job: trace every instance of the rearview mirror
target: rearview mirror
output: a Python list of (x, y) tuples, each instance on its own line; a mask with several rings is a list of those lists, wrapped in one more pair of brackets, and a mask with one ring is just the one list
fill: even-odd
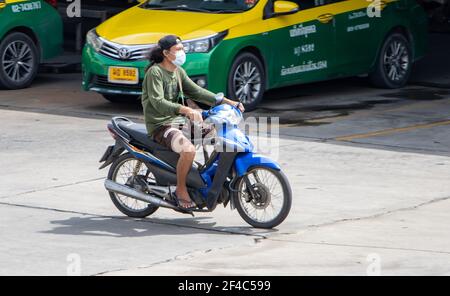
[(273, 11), (274, 11), (272, 16), (277, 16), (293, 14), (299, 11), (299, 5), (293, 2), (289, 1), (283, 1), (279, 0), (281, 1), (275, 1), (274, 4)]

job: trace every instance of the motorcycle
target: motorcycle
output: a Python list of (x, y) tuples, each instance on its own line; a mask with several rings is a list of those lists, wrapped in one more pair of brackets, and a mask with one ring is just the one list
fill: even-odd
[[(143, 218), (151, 215), (160, 207), (168, 208), (178, 212), (193, 215), (194, 212), (213, 212), (218, 204), (235, 209), (246, 222), (256, 228), (274, 228), (284, 221), (290, 211), (292, 200), (292, 192), (288, 180), (278, 164), (270, 159), (254, 152), (254, 147), (249, 138), (237, 127), (244, 118), (240, 110), (226, 103), (201, 112), (205, 122), (215, 127), (215, 134), (209, 143), (202, 142), (199, 146), (203, 147), (204, 163), (194, 162), (187, 178), (188, 191), (196, 207), (188, 210), (179, 207), (173, 194), (176, 188), (176, 165), (179, 158), (178, 154), (155, 142), (148, 134), (144, 124), (135, 123), (124, 117), (113, 117), (107, 127), (116, 144), (107, 148), (100, 161), (100, 170), (111, 165), (104, 185), (114, 205), (125, 215), (135, 218)], [(211, 147), (213, 152), (209, 152), (207, 147)]]

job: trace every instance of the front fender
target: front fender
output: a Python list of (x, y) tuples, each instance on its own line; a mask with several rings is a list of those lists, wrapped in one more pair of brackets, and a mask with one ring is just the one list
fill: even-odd
[(240, 153), (236, 156), (235, 163), (235, 167), (238, 177), (245, 175), (249, 169), (255, 166), (259, 166), (271, 168), (277, 170), (281, 170), (280, 166), (276, 162), (269, 158), (261, 155), (249, 152), (247, 153)]

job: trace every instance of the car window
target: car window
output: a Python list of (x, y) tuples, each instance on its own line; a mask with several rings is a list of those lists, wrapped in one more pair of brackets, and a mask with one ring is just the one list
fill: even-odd
[(333, 3), (346, 1), (348, 0), (294, 0), (291, 2), (293, 2), (299, 5), (301, 11), (302, 10), (317, 7), (329, 4), (333, 4)]
[(213, 12), (222, 11), (232, 11), (237, 12), (244, 11), (248, 10), (252, 8), (257, 4), (259, 0), (214, 0), (210, 1), (200, 0), (149, 0), (144, 4), (143, 8), (156, 9), (171, 9), (175, 7), (184, 8), (199, 9)]

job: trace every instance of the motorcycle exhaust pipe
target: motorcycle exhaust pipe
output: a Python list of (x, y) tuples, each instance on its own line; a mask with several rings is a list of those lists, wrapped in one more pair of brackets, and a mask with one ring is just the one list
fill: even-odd
[(151, 196), (151, 195), (141, 192), (129, 187), (118, 183), (108, 179), (106, 179), (104, 183), (105, 188), (109, 191), (127, 196), (141, 201), (149, 203), (156, 206), (174, 209), (179, 209), (174, 205), (169, 203), (159, 198)]

